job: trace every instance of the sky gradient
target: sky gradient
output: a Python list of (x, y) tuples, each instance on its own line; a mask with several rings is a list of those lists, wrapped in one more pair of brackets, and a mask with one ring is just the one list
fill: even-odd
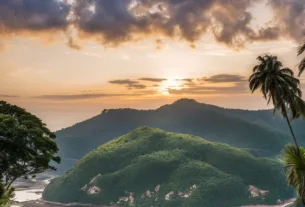
[(81, 0), (73, 1), (51, 0), (47, 1), (29, 0), (0, 0), (0, 99), (16, 104), (39, 116), (54, 131), (96, 115), (106, 108), (125, 108), (152, 109), (180, 98), (194, 98), (198, 101), (230, 108), (257, 109), (270, 108), (259, 94), (250, 94), (247, 81), (253, 67), (256, 63), (256, 56), (268, 53), (279, 56), (284, 65), (296, 70), (301, 57), (297, 57), (297, 48), (304, 36), (305, 3), (301, 0), (159, 0), (152, 1), (142, 0), (133, 1), (129, 0)]

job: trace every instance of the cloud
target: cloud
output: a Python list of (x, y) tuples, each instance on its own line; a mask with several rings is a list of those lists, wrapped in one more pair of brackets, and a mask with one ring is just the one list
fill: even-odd
[[(249, 92), (246, 78), (242, 76), (233, 74), (219, 74), (208, 77), (199, 78), (193, 79), (179, 79), (184, 81), (182, 89), (177, 89), (169, 88), (167, 93), (174, 95), (214, 95), (237, 94), (243, 94)], [(226, 86), (222, 85), (227, 82)]]
[(129, 90), (134, 89), (145, 89), (147, 86), (138, 82), (139, 81), (136, 81), (128, 79), (121, 79), (119, 80), (115, 80), (109, 81), (109, 83), (118, 85), (122, 85), (126, 86)]
[(220, 75), (215, 75), (208, 78), (203, 78), (204, 81), (212, 83), (233, 83), (244, 82), (248, 80), (244, 77), (239, 75), (225, 74), (218, 74)]
[[(43, 38), (45, 34), (54, 35), (56, 31), (68, 34), (67, 45), (74, 49), (81, 49), (76, 40), (95, 40), (105, 46), (117, 46), (123, 43), (141, 40), (152, 37), (157, 38), (156, 44), (161, 44), (159, 37), (187, 41), (191, 45), (210, 32), (216, 40), (230, 47), (238, 48), (255, 41), (267, 41), (287, 37), (300, 41), (305, 32), (304, 18), (305, 14), (305, 7), (304, 0), (153, 0), (75, 0), (71, 1), (59, 0), (0, 0), (0, 36), (5, 37), (28, 35)], [(251, 23), (254, 18), (249, 10), (255, 3), (265, 3), (271, 8), (274, 14), (274, 19), (271, 23), (267, 23), (259, 28), (254, 28)]]
[(131, 84), (126, 87), (130, 90), (133, 89), (145, 89), (147, 86), (143, 84)]
[(186, 78), (182, 79), (176, 79), (176, 80), (185, 82), (190, 83), (192, 83), (194, 79), (189, 78)]
[(230, 86), (209, 86), (195, 85), (191, 87), (185, 88), (179, 90), (175, 89), (168, 89), (169, 94), (176, 95), (216, 95), (235, 94), (233, 95), (240, 94), (249, 93), (247, 86), (245, 83), (235, 83), (234, 85)]
[[(175, 80), (180, 81), (181, 85), (180, 89), (174, 86), (173, 87), (169, 86), (166, 89), (169, 94), (176, 95), (207, 95), (236, 94), (240, 94), (249, 93), (248, 84), (247, 80), (243, 76), (231, 74), (219, 74), (214, 76), (199, 78), (191, 78), (177, 79)], [(43, 95), (31, 97), (36, 99), (57, 100), (80, 100), (93, 99), (113, 97), (127, 97), (148, 96), (153, 95), (160, 94), (160, 90), (155, 87), (159, 87), (158, 83), (167, 80), (162, 78), (155, 78), (144, 77), (146, 78), (130, 79), (122, 79), (112, 80), (108, 82), (111, 84), (121, 85), (125, 87), (129, 90), (134, 89), (134, 90), (128, 93), (104, 93), (99, 90), (86, 90), (79, 94), (61, 94)], [(156, 85), (143, 85), (138, 81), (145, 81), (149, 82), (156, 83)], [(229, 83), (228, 86), (224, 86), (223, 82), (224, 83)], [(212, 86), (208, 84), (209, 83), (213, 83)], [(0, 95), (1, 98), (6, 95)], [(14, 96), (5, 96), (8, 97), (16, 97)]]
[(0, 94), (0, 98), (18, 98), (21, 96), (13, 95)]
[[(209, 77), (195, 78), (183, 78), (175, 79), (178, 83), (180, 89), (175, 89), (175, 86), (169, 86), (165, 88), (169, 93), (174, 95), (177, 94), (211, 94), (237, 93), (242, 93), (247, 91), (248, 85), (246, 77), (240, 75), (232, 74), (218, 74)], [(156, 92), (159, 90), (155, 87), (160, 87), (160, 83), (167, 80), (167, 79), (155, 77), (153, 78), (147, 77), (142, 78), (134, 79), (121, 79), (109, 81), (109, 83), (113, 84), (122, 85), (129, 89), (142, 89), (138, 92), (144, 93), (144, 89), (152, 89)], [(151, 82), (157, 84), (149, 85), (145, 85), (140, 83), (139, 81), (144, 81)], [(226, 84), (226, 86), (223, 85)]]
[(123, 85), (127, 85), (136, 84), (139, 82), (128, 79), (121, 79), (119, 80), (115, 80), (109, 81), (109, 83), (114, 84)]
[(304, 39), (305, 33), (305, 26), (304, 22), (305, 16), (305, 4), (304, 0), (268, 0), (269, 4), (273, 10), (274, 11), (276, 20), (280, 29), (285, 32), (285, 34), (289, 36), (293, 39), (295, 39), (301, 41)]
[(168, 79), (160, 78), (142, 78), (138, 79), (138, 80), (150, 82), (158, 82), (156, 83), (162, 82), (167, 80)]
[(77, 43), (76, 44), (75, 40), (72, 39), (74, 38), (68, 37), (68, 44), (67, 42), (68, 47), (70, 47), (72, 49), (77, 50), (81, 50), (81, 46)]
[[(133, 94), (107, 94), (102, 93), (98, 94), (82, 94), (64, 95), (44, 95), (32, 97), (32, 98), (39, 99), (57, 100), (73, 100), (90, 99), (104, 98), (111, 97), (119, 97), (136, 96)], [(137, 95), (139, 95), (138, 93)]]
[(39, 31), (55, 29), (62, 29), (66, 28), (69, 24), (67, 18), (71, 8), (72, 7), (62, 1), (54, 0), (43, 1), (39, 0), (1, 0), (0, 3), (0, 32), (3, 33), (13, 34), (17, 32), (28, 31), (39, 32)]

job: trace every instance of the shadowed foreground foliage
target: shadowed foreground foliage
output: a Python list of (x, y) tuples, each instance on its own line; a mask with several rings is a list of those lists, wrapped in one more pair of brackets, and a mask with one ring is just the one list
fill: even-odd
[(0, 206), (8, 204), (14, 190), (11, 186), (14, 181), (19, 178), (27, 179), (29, 177), (47, 170), (57, 170), (54, 166), (50, 165), (50, 160), (59, 163), (61, 159), (55, 155), (58, 151), (58, 147), (54, 140), (55, 136), (40, 119), (15, 105), (11, 105), (3, 101), (0, 101), (0, 186)]
[(10, 205), (10, 200), (14, 195), (13, 190), (14, 192), (14, 188), (10, 188), (7, 190), (5, 189), (3, 184), (0, 181), (0, 207), (9, 207)]
[(287, 145), (283, 151), (282, 154), (282, 158), (285, 164), (285, 165), (287, 180), (288, 185), (292, 186), (295, 188), (299, 198), (297, 202), (299, 204), (296, 206), (304, 206), (305, 200), (305, 152), (304, 148), (299, 148), (299, 151), (295, 146), (289, 145)]
[[(161, 130), (142, 127), (99, 147), (85, 156), (71, 169), (62, 176), (54, 180), (48, 185), (43, 194), (43, 199), (65, 203), (74, 202), (105, 204), (117, 203), (120, 197), (128, 197), (132, 191), (136, 206), (171, 206), (216, 207), (223, 206), (230, 207), (243, 205), (264, 203), (273, 204), (279, 199), (285, 199), (293, 196), (293, 190), (287, 187), (282, 163), (264, 158), (256, 158), (246, 151), (223, 144), (209, 142), (199, 137), (183, 134), (167, 133)], [(248, 189), (250, 185), (270, 192), (264, 196), (252, 198)], [(94, 194), (88, 193), (94, 188), (99, 189)], [(171, 199), (166, 199), (166, 195), (172, 191)], [(122, 206), (129, 206), (126, 202), (121, 201)], [(150, 196), (146, 196), (147, 190), (151, 191)], [(161, 187), (156, 193), (157, 186)], [(183, 197), (190, 193), (188, 198)], [(194, 184), (196, 188), (190, 189)]]

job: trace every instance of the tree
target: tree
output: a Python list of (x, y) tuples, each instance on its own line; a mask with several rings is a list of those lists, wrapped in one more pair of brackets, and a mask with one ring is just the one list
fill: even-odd
[(305, 151), (302, 147), (298, 150), (295, 146), (289, 145), (287, 145), (283, 151), (282, 156), (283, 162), (284, 160), (285, 165), (287, 180), (288, 185), (293, 186), (296, 190), (298, 195), (298, 199), (296, 203), (297, 206), (304, 206), (305, 202)]
[[(301, 63), (299, 65), (299, 76), (302, 74), (305, 69), (305, 56), (301, 61)], [(299, 55), (303, 54), (305, 50), (305, 43), (299, 47), (298, 54)]]
[(300, 81), (294, 77), (294, 74), (292, 70), (288, 68), (284, 68), (281, 62), (277, 58), (276, 56), (267, 55), (263, 56), (260, 56), (257, 58), (260, 63), (253, 68), (253, 73), (249, 79), (249, 86), (252, 93), (259, 89), (262, 93), (268, 104), (272, 101), (274, 108), (274, 114), (278, 109), (280, 112), (287, 121), (290, 131), (292, 135), (295, 146), (299, 148), (297, 141), (290, 122), (290, 118), (295, 119), (301, 116), (301, 115), (305, 115), (304, 111), (305, 107), (304, 101), (301, 99), (302, 93), (300, 89)]
[(50, 160), (60, 164), (60, 158), (55, 155), (58, 151), (58, 147), (54, 140), (55, 138), (55, 134), (51, 132), (41, 120), (23, 109), (13, 105), (11, 105), (3, 101), (0, 101), (0, 177), (3, 183), (4, 190), (7, 192), (11, 191), (11, 186), (14, 181), (19, 178), (27, 178), (35, 176), (35, 174), (40, 173), (46, 170), (56, 170), (56, 167), (50, 165)]

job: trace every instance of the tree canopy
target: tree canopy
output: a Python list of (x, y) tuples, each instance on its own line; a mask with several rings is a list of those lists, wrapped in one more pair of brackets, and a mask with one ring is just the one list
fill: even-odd
[(55, 134), (51, 132), (41, 120), (34, 115), (19, 107), (14, 105), (11, 105), (3, 101), (0, 101), (0, 177), (2, 177), (2, 181), (6, 190), (8, 190), (14, 181), (19, 178), (23, 178), (27, 179), (29, 176), (33, 176), (46, 170), (57, 170), (54, 166), (50, 165), (50, 160), (59, 163), (60, 161), (60, 157), (56, 156), (58, 149), (57, 145), (54, 140), (55, 138)]
[(304, 102), (301, 98), (302, 94), (300, 87), (300, 83), (299, 79), (295, 78), (293, 71), (289, 68), (285, 68), (276, 56), (268, 55), (260, 56), (257, 58), (259, 63), (253, 68), (253, 73), (249, 79), (249, 86), (252, 93), (260, 89), (264, 97), (268, 103), (272, 102), (274, 106), (274, 111), (279, 110), (282, 115), (286, 118), (288, 124), (294, 140), (296, 146), (298, 146), (295, 136), (290, 123), (289, 117), (295, 119), (303, 115), (304, 117)]

